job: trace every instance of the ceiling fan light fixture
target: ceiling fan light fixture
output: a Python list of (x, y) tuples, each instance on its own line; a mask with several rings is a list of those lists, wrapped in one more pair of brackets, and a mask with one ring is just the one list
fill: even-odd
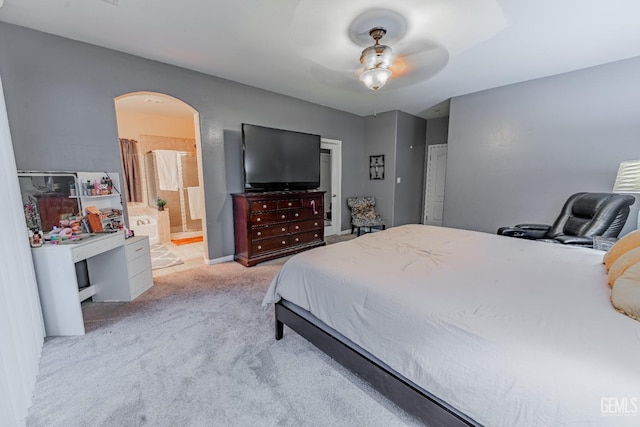
[(383, 68), (373, 68), (364, 71), (360, 76), (360, 80), (363, 82), (366, 87), (372, 90), (377, 91), (386, 84), (392, 73), (389, 69)]
[(385, 85), (392, 73), (389, 69), (393, 61), (393, 52), (391, 48), (379, 43), (380, 39), (386, 34), (386, 29), (379, 27), (374, 27), (369, 31), (369, 35), (374, 39), (375, 44), (364, 49), (361, 54), (360, 61), (364, 68), (363, 72), (360, 75), (360, 80), (364, 83), (367, 88), (376, 91)]
[(389, 68), (393, 59), (393, 52), (390, 47), (383, 45), (376, 44), (376, 45), (365, 48), (362, 52), (360, 59), (361, 64), (367, 69), (378, 67)]

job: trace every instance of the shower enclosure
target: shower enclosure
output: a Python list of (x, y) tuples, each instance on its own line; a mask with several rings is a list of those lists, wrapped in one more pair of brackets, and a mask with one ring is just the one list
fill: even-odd
[(172, 238), (177, 237), (189, 237), (202, 231), (203, 202), (198, 178), (197, 157), (195, 153), (169, 150), (154, 150), (145, 154), (145, 164), (147, 188), (149, 205), (155, 208), (155, 201), (159, 198), (164, 199), (167, 203)]

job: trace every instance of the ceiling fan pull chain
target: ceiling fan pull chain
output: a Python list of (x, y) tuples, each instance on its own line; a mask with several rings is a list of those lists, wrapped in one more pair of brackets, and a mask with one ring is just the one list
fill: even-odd
[(376, 97), (377, 91), (375, 91), (373, 92), (374, 102), (374, 111), (373, 116), (376, 117), (377, 117), (377, 102)]

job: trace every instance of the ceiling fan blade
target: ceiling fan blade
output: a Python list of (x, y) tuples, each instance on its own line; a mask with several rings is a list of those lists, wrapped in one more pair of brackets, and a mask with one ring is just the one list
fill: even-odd
[(439, 43), (433, 40), (425, 39), (417, 40), (408, 43), (402, 43), (395, 46), (392, 46), (396, 52), (400, 55), (406, 56), (419, 54), (433, 50), (436, 50), (442, 47)]
[(391, 87), (403, 87), (418, 83), (428, 79), (439, 73), (447, 64), (449, 60), (449, 52), (441, 45), (436, 46), (438, 47), (416, 53), (407, 55), (398, 55), (394, 60), (393, 64), (390, 68), (393, 74), (388, 84)]
[(314, 61), (311, 64), (311, 74), (317, 81), (330, 87), (337, 88), (347, 91), (358, 92), (362, 91), (362, 84), (359, 80), (360, 70), (356, 68), (341, 70), (335, 70), (324, 66)]

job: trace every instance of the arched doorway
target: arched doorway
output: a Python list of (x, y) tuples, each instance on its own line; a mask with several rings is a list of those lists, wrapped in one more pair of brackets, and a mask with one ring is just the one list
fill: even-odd
[[(123, 166), (123, 185), (127, 210), (127, 225), (138, 235), (149, 235), (151, 245), (165, 245), (183, 261), (197, 257), (198, 253), (191, 244), (183, 250), (176, 245), (199, 242), (201, 258), (207, 259), (205, 239), (206, 229), (202, 175), (201, 148), (198, 112), (193, 107), (178, 99), (165, 94), (153, 92), (136, 92), (122, 95), (114, 99)], [(165, 202), (164, 209), (160, 209), (158, 199)]]

